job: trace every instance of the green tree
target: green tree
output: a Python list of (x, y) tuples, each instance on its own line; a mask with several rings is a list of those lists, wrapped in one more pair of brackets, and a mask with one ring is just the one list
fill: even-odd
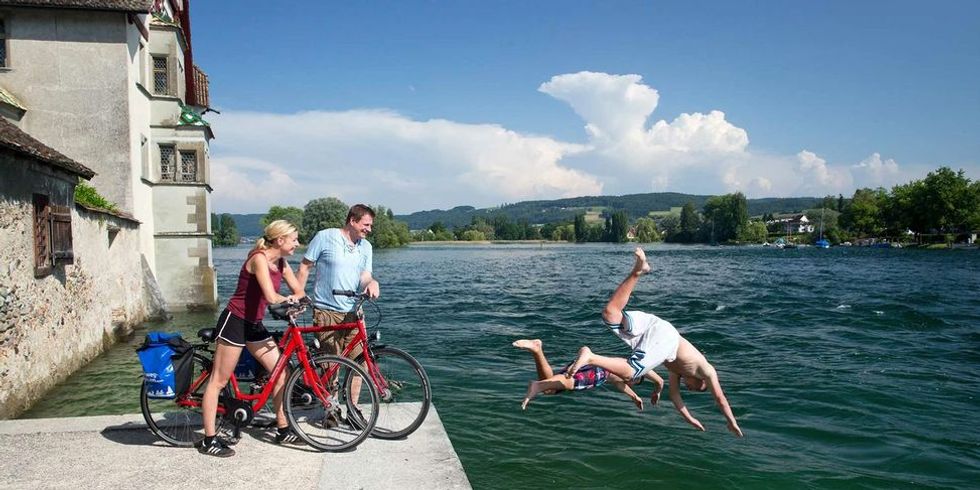
[(588, 241), (588, 227), (585, 220), (585, 214), (579, 214), (575, 216), (573, 225), (574, 233), (574, 237), (576, 242), (581, 243)]
[(971, 202), (972, 196), (970, 179), (966, 178), (963, 170), (956, 172), (947, 167), (942, 167), (933, 172), (930, 172), (924, 180), (921, 190), (925, 193), (921, 200), (924, 214), (929, 217), (926, 227), (944, 232), (963, 230), (976, 204)]
[(976, 231), (980, 230), (980, 181), (974, 181), (970, 187), (970, 199), (972, 203), (970, 212), (967, 215), (966, 227), (970, 231)]
[(429, 240), (442, 241), (452, 241), (454, 238), (453, 233), (447, 229), (441, 221), (436, 221), (428, 228), (428, 232)]
[(708, 199), (704, 207), (705, 227), (712, 226), (711, 238), (716, 241), (731, 241), (736, 239), (738, 232), (748, 224), (748, 218), (747, 203), (744, 195), (739, 192), (713, 197)]
[(412, 238), (406, 223), (395, 220), (392, 213), (382, 205), (373, 207), (376, 214), (373, 223), (373, 228), (369, 240), (374, 247), (381, 249), (399, 247), (403, 246), (411, 242)]
[(471, 224), (466, 227), (457, 229), (456, 232), (457, 239), (462, 240), (462, 234), (469, 230), (475, 230), (482, 233), (486, 240), (492, 240), (497, 239), (494, 232), (494, 226), (486, 221), (484, 218), (474, 216), (471, 220)]
[(607, 240), (611, 242), (622, 243), (627, 242), (627, 234), (629, 230), (628, 221), (628, 214), (624, 211), (617, 211), (609, 218), (608, 225), (608, 233)]
[(867, 188), (863, 188), (856, 191), (841, 215), (840, 219), (842, 226), (858, 236), (875, 236), (883, 229), (881, 205), (883, 190), (875, 191)]
[(239, 233), (235, 222), (231, 215), (226, 213), (219, 215), (211, 213), (212, 231), (212, 244), (219, 247), (230, 246), (234, 246), (238, 244), (240, 240)]
[(303, 213), (303, 228), (309, 236), (307, 238), (312, 238), (318, 231), (329, 228), (340, 228), (344, 226), (344, 222), (349, 208), (346, 204), (334, 197), (320, 198), (309, 201), (304, 208)]
[(680, 229), (676, 240), (683, 243), (689, 243), (694, 241), (701, 226), (701, 218), (697, 211), (695, 204), (689, 200), (682, 208), (680, 219)]
[(656, 223), (653, 219), (645, 217), (638, 218), (635, 224), (636, 232), (636, 241), (640, 243), (648, 243), (658, 241), (660, 240), (660, 236), (658, 232)]
[(680, 218), (676, 215), (672, 214), (664, 217), (658, 222), (658, 227), (661, 231), (661, 236), (665, 241), (672, 242), (678, 242), (681, 231), (680, 222)]
[(463, 232), (460, 238), (464, 241), (484, 241), (487, 239), (484, 233), (474, 229), (470, 229)]
[(294, 225), (299, 232), (299, 238), (302, 243), (307, 243), (310, 237), (310, 233), (305, 231), (303, 227), (303, 222), (304, 214), (303, 210), (297, 207), (288, 206), (280, 206), (276, 205), (269, 208), (271, 209), (260, 220), (260, 224), (264, 227), (276, 220), (285, 220)]
[(768, 231), (766, 225), (761, 221), (751, 221), (739, 229), (736, 240), (743, 243), (759, 243), (766, 242), (768, 238)]

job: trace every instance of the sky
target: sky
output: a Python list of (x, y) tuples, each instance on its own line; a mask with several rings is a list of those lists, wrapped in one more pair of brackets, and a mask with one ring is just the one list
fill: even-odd
[(973, 180), (980, 176), (980, 2), (844, 1), (791, 2), (775, 1), (412, 1), (374, 2), (241, 0), (234, 3), (191, 0), (193, 59), (210, 77), (211, 104), (221, 114), (207, 113), (216, 137), (211, 144), (212, 201), (215, 212), (265, 213), (271, 205), (299, 206), (321, 196), (385, 206), (400, 214), (465, 205), (489, 207), (526, 200), (655, 192), (718, 194), (740, 191), (750, 198), (851, 194), (860, 187), (890, 187), (923, 177), (943, 165), (963, 171)]

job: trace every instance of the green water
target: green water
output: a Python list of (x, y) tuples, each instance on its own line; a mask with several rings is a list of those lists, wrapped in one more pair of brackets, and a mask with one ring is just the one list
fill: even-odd
[[(474, 488), (579, 488), (665, 485), (669, 488), (840, 488), (975, 487), (980, 478), (980, 432), (973, 417), (980, 407), (980, 253), (846, 248), (785, 250), (756, 248), (648, 246), (654, 273), (643, 278), (629, 306), (658, 314), (671, 322), (714, 363), (746, 438), (731, 437), (709, 393), (684, 393), (686, 403), (709, 431), (700, 433), (685, 424), (667, 400), (639, 414), (622, 394), (610, 389), (537, 398), (525, 413), (519, 409), (526, 383), (535, 376), (530, 356), (509, 346), (517, 338), (541, 338), (553, 364), (566, 364), (580, 345), (589, 344), (598, 352), (626, 356), (627, 348), (604, 328), (598, 317), (606, 298), (630, 266), (629, 245), (505, 245), (474, 247), (427, 247), (375, 252), (375, 273), (382, 283), (383, 339), (418, 356), (433, 381), (434, 402)], [(216, 314), (185, 314), (163, 324), (149, 324), (56, 389), (25, 417), (63, 416), (138, 412), (139, 367), (133, 350), (147, 329), (192, 331), (213, 324)], [(227, 298), (246, 249), (216, 249), (220, 294)], [(649, 384), (636, 390), (647, 398)]]

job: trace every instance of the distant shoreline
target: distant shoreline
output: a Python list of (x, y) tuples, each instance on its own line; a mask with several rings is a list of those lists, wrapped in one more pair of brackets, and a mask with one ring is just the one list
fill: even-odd
[(444, 240), (442, 241), (421, 241), (411, 242), (406, 245), (409, 247), (415, 247), (433, 245), (457, 245), (461, 246), (484, 245), (493, 245), (538, 244), (563, 244), (572, 242), (563, 241), (541, 240), (484, 240), (476, 241), (454, 240)]

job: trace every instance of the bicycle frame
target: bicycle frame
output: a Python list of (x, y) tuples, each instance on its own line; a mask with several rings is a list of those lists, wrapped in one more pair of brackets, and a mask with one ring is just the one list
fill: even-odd
[[(354, 358), (350, 355), (354, 353), (356, 348), (360, 346), (362, 351), (364, 364), (367, 372), (374, 384), (377, 391), (383, 398), (388, 389), (388, 384), (386, 379), (382, 376), (370, 354), (370, 343), (368, 339), (365, 321), (361, 313), (356, 321), (335, 324), (330, 326), (320, 327), (313, 327), (315, 331), (328, 331), (357, 330), (357, 332), (344, 349), (340, 357)], [(326, 379), (332, 379), (338, 367), (335, 366), (330, 368), (326, 374)]]
[[(295, 354), (304, 372), (304, 382), (323, 403), (330, 407), (330, 393), (322, 383), (314, 382), (318, 379), (309, 360), (309, 352), (302, 338), (302, 334), (323, 331), (324, 327), (299, 327), (291, 320), (278, 346), (280, 353), (280, 357), (269, 376), (269, 380), (258, 394), (246, 394), (242, 391), (233, 371), (229, 380), (235, 398), (243, 401), (250, 402), (253, 412), (257, 412), (265, 405), (272, 395), (278, 380), (285, 374), (285, 370), (291, 356)], [(175, 401), (179, 406), (188, 407), (197, 407), (201, 405), (199, 401), (188, 399), (190, 393), (194, 393), (202, 385), (213, 370), (201, 374), (197, 379), (193, 381), (188, 392), (180, 397)], [(226, 412), (225, 408), (219, 402), (218, 413), (222, 415)], [(331, 369), (336, 370), (337, 366)]]

